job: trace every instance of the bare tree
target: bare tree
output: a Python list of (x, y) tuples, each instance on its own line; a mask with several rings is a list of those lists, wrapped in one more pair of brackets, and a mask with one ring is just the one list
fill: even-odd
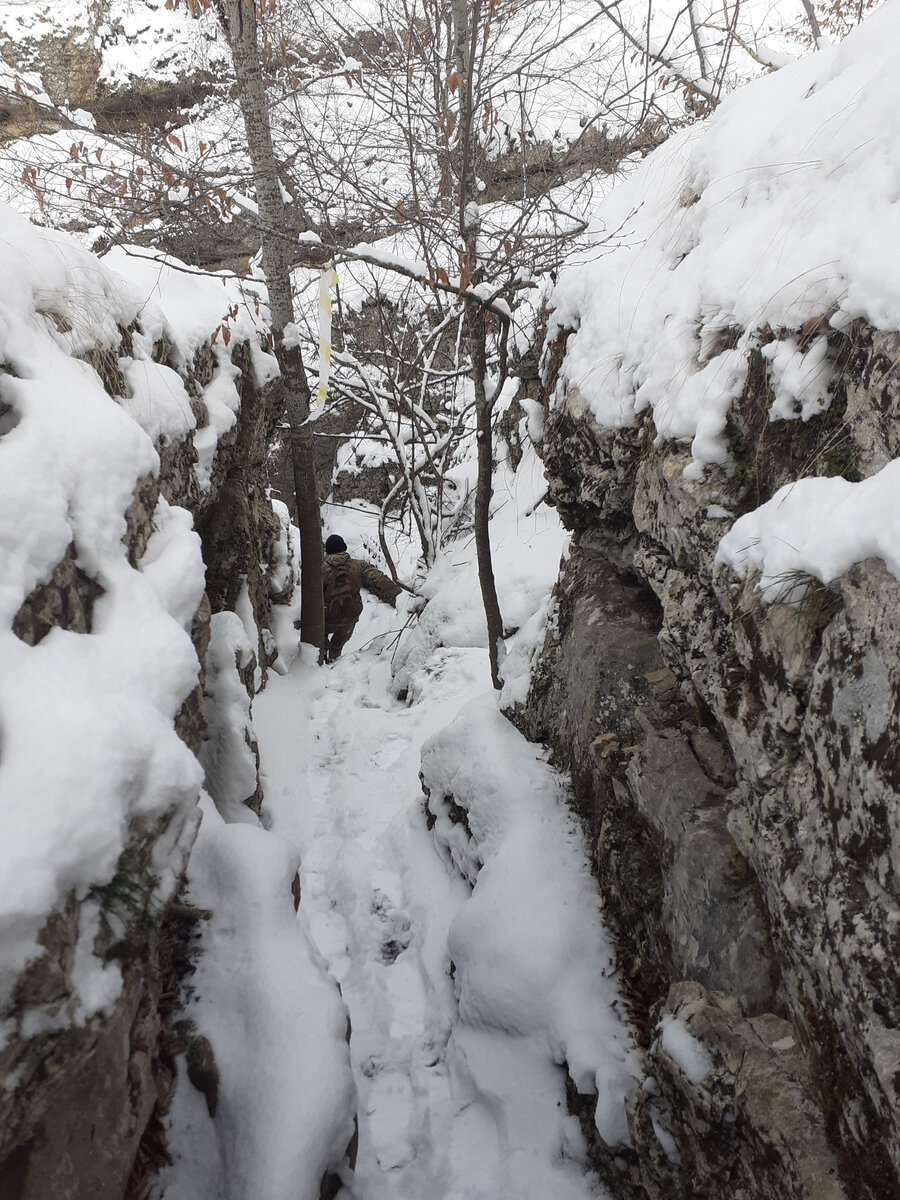
[[(289, 185), (303, 209), (315, 210), (323, 194), (332, 197), (332, 210), (367, 211), (388, 238), (400, 238), (415, 256), (419, 267), (368, 247), (370, 260), (384, 271), (403, 274), (428, 285), (430, 300), (420, 302), (419, 357), (412, 373), (398, 355), (373, 379), (373, 357), (389, 360), (388, 348), (397, 322), (404, 319), (402, 299), (393, 303), (395, 321), (381, 337), (378, 357), (363, 346), (333, 357), (332, 389), (337, 396), (349, 391), (380, 419), (379, 433), (393, 443), (401, 474), (385, 503), (405, 491), (427, 562), (432, 559), (441, 537), (441, 476), (450, 449), (467, 430), (465, 416), (473, 414), (478, 466), (474, 522), (479, 577), (485, 610), (493, 681), (499, 688), (503, 626), (491, 561), (489, 524), (493, 463), (492, 411), (508, 375), (508, 341), (518, 294), (560, 264), (570, 238), (584, 232), (585, 220), (573, 214), (556, 189), (565, 184), (570, 155), (541, 145), (533, 130), (535, 98), (553, 70), (552, 57), (573, 35), (600, 23), (600, 16), (586, 4), (560, 27), (558, 13), (527, 0), (501, 7), (489, 0), (457, 0), (446, 6), (429, 0), (404, 0), (381, 13), (377, 27), (339, 28), (340, 42), (325, 44), (316, 57), (346, 68), (332, 72), (323, 105), (309, 121), (306, 95), (288, 96), (285, 137), (297, 146)], [(466, 381), (472, 398), (456, 406), (448, 421), (425, 397), (448, 380)], [(341, 232), (328, 211), (321, 210), (321, 234), (336, 261), (366, 259), (367, 246), (343, 250)], [(400, 197), (384, 191), (370, 165), (383, 169), (389, 162), (403, 182)], [(366, 103), (366, 122), (346, 129), (344, 107)], [(407, 422), (406, 431), (391, 428), (388, 405)], [(455, 344), (455, 356), (435, 362), (435, 348)], [(423, 388), (417, 403), (402, 391), (400, 382)], [(435, 486), (434, 504), (420, 485), (430, 478)], [(366, 48), (367, 64), (345, 52)], [(493, 181), (493, 200), (483, 203), (488, 178)], [(322, 13), (310, 6), (308, 30)], [(549, 21), (538, 28), (529, 16)]]
[(285, 409), (288, 424), (301, 549), (301, 640), (318, 647), (321, 653), (324, 643), (321, 524), (316, 481), (313, 435), (308, 423), (311, 395), (295, 327), (291, 275), (294, 254), (286, 230), (284, 203), (271, 134), (268, 101), (262, 75), (258, 38), (255, 0), (224, 0), (223, 10), (237, 78), (238, 94), (252, 164), (262, 246), (262, 261), (268, 287), (275, 355), (279, 364)]
[[(472, 296), (465, 296), (466, 329), (471, 358), (477, 417), (477, 482), (475, 502), (475, 535), (479, 580), (486, 620), (491, 674), (494, 688), (501, 688), (499, 660), (503, 626), (493, 569), (489, 528), (490, 502), (492, 493), (493, 449), (491, 415), (498, 384), (488, 379), (487, 326), (490, 316)], [(480, 211), (476, 163), (477, 143), (475, 135), (476, 73), (476, 56), (482, 16), (481, 0), (453, 0), (453, 36), (459, 100), (458, 133), (456, 148), (457, 205), (460, 243), (464, 249), (460, 272), (476, 290), (485, 282), (485, 267), (479, 255)], [(501, 334), (505, 338), (509, 322)]]
[[(345, 345), (335, 350), (332, 392), (366, 409), (375, 432), (393, 447), (400, 473), (382, 506), (382, 543), (387, 515), (403, 504), (429, 564), (443, 537), (442, 476), (462, 438), (477, 437), (479, 469), (475, 527), (494, 683), (498, 683), (502, 628), (488, 541), (494, 407), (509, 370), (507, 343), (520, 318), (520, 290), (551, 274), (585, 223), (565, 186), (586, 164), (591, 136), (601, 143), (609, 121), (620, 151), (654, 144), (670, 126), (705, 113), (741, 73), (731, 62), (735, 46), (766, 69), (776, 65), (746, 23), (740, 0), (713, 5), (691, 0), (665, 21), (651, 2), (640, 18), (605, 0), (570, 0), (566, 5), (524, 0), (381, 0), (330, 6), (315, 0), (280, 0), (256, 7), (251, 0), (216, 0), (238, 76), (240, 115), (230, 115), (224, 82), (221, 93), (226, 123), (243, 120), (251, 159), (217, 147), (196, 131), (167, 126), (154, 140), (77, 129), (71, 115), (35, 99), (26, 80), (9, 95), (43, 127), (38, 155), (23, 170), (15, 141), (0, 159), (0, 179), (44, 220), (55, 221), (57, 210), (101, 216), (114, 236), (164, 221), (163, 245), (179, 213), (238, 223), (242, 195), (252, 185), (282, 380), (303, 549), (303, 641), (322, 644), (321, 541), (303, 348), (311, 364), (315, 330), (306, 330), (291, 293), (291, 271), (299, 262), (297, 239), (287, 233), (285, 198), (291, 199), (295, 228), (314, 227), (335, 261), (366, 262), (411, 280), (405, 297), (391, 297), (392, 319), (382, 316), (379, 350), (353, 343), (351, 326), (344, 322)], [(540, 121), (542, 97), (564, 80), (567, 112), (580, 114), (582, 130), (568, 142)], [(879, 0), (832, 1), (822, 22), (854, 22)], [(404, 237), (410, 251), (387, 261), (373, 243)], [(589, 54), (561, 55), (569, 39), (584, 35)], [(204, 17), (211, 0), (171, 0)], [(802, 9), (816, 17), (813, 0), (801, 0)], [(370, 245), (352, 246), (365, 228)]]

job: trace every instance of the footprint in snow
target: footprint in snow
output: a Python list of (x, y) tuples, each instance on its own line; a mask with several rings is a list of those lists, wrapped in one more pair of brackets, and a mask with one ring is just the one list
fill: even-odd
[(409, 947), (413, 937), (410, 920), (407, 914), (395, 907), (384, 893), (376, 888), (371, 907), (371, 911), (380, 925), (381, 956), (384, 963), (391, 964)]

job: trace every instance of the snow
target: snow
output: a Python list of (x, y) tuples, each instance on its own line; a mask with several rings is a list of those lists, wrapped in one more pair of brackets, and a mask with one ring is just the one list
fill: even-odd
[[(95, 371), (72, 354), (118, 345), (118, 328), (134, 321), (140, 303), (128, 286), (68, 237), (36, 229), (7, 210), (0, 210), (0, 340), (7, 369), (0, 380), (0, 402), (15, 415), (0, 438), (0, 724), (3, 730), (0, 790), (0, 994), (6, 998), (17, 974), (37, 950), (36, 933), (71, 889), (79, 899), (112, 879), (134, 820), (151, 823), (169, 814), (171, 869), (160, 874), (160, 902), (170, 895), (179, 856), (193, 832), (201, 769), (173, 729), (173, 717), (197, 681), (198, 665), (188, 630), (204, 586), (200, 546), (188, 514), (159, 500), (153, 537), (140, 564), (130, 566), (124, 542), (126, 511), (137, 481), (158, 469), (158, 456), (146, 431), (105, 391)], [(48, 581), (67, 550), (98, 587), (90, 636), (54, 627), (34, 648), (19, 640), (10, 626), (32, 589)], [(119, 981), (93, 954), (87, 908), (76, 964), (76, 991), (59, 1019), (80, 1020), (112, 1003)]]
[[(613, 428), (632, 425), (649, 409), (658, 438), (689, 443), (693, 460), (684, 473), (697, 480), (711, 464), (732, 469), (725, 428), (731, 406), (744, 388), (750, 352), (760, 347), (773, 396), (769, 420), (812, 420), (831, 403), (833, 366), (827, 338), (860, 317), (879, 330), (900, 329), (900, 207), (897, 202), (898, 133), (891, 115), (900, 103), (900, 86), (893, 49), (900, 38), (900, 4), (881, 7), (842, 42), (784, 67), (727, 98), (710, 119), (671, 138), (601, 203), (592, 222), (593, 249), (572, 258), (553, 293), (550, 335), (571, 328), (561, 374), (571, 407), (585, 406), (600, 424)], [(742, 574), (756, 570), (767, 598), (797, 597), (792, 576), (800, 571), (828, 583), (854, 562), (876, 554), (896, 573), (900, 556), (894, 464), (869, 480), (801, 479), (737, 522), (723, 539), (718, 558)], [(800, 329), (813, 320), (822, 327), (801, 340)]]
[(113, 961), (100, 965), (94, 955), (94, 943), (101, 929), (101, 909), (97, 901), (86, 901), (81, 910), (79, 937), (75, 946), (72, 968), (72, 985), (77, 998), (76, 1021), (79, 1025), (95, 1015), (108, 1013), (122, 992), (123, 980), (120, 965)]
[[(215, 1119), (185, 1081), (178, 1087), (167, 1134), (176, 1162), (162, 1177), (166, 1199), (280, 1200), (292, 1146), (295, 1195), (316, 1195), (321, 1171), (340, 1163), (349, 1135), (345, 1023), (329, 1016), (340, 994), (350, 1018), (349, 1056), (360, 1128), (355, 1172), (343, 1166), (341, 1200), (391, 1200), (401, 1194), (431, 1200), (588, 1200), (607, 1196), (586, 1163), (583, 1133), (565, 1103), (566, 1070), (595, 1103), (598, 1131), (613, 1145), (628, 1144), (623, 1105), (637, 1071), (636, 1053), (613, 972), (613, 955), (582, 833), (568, 807), (568, 784), (502, 716), (490, 680), (472, 542), (468, 536), (448, 546), (421, 587), (430, 599), (415, 631), (416, 599), (401, 595), (396, 611), (371, 597), (342, 659), (323, 670), (308, 647), (291, 654), (289, 605), (277, 636), (284, 668), (253, 701), (253, 726), (260, 748), (266, 834), (237, 800), (229, 826), (208, 809), (191, 866), (190, 900), (217, 913), (200, 935), (203, 949), (188, 1014), (228, 1067)], [(517, 686), (523, 689), (549, 606), (549, 592), (567, 539), (553, 510), (540, 502), (546, 484), (532, 450), (527, 450), (516, 472), (501, 464), (496, 473), (492, 539), (514, 578), (502, 596), (510, 623), (523, 626), (506, 640)], [(378, 563), (377, 509), (358, 502), (325, 508), (325, 533), (341, 533), (352, 553)], [(313, 1050), (295, 1012), (281, 1014), (281, 967), (272, 968), (274, 945), (299, 963), (292, 1005), (304, 1007), (307, 988), (321, 1005)], [(268, 900), (285, 914), (283, 941), (266, 930), (255, 866), (241, 865), (248, 845), (273, 858)], [(207, 686), (223, 702), (213, 724), (235, 748), (247, 727), (246, 702), (214, 680)], [(284, 534), (272, 587), (282, 590), (296, 571), (296, 530), (286, 530), (286, 509), (275, 505)], [(237, 617), (223, 615), (217, 631), (223, 663), (250, 645)], [(460, 842), (440, 800), (447, 787), (468, 808), (474, 841)], [(415, 550), (407, 536), (388, 530), (401, 578), (415, 579)], [(301, 898), (297, 915), (288, 912), (290, 875), (298, 862)], [(419, 771), (431, 790), (434, 828), (426, 820)], [(301, 1039), (308, 1063), (282, 1040)], [(525, 652), (515, 649), (526, 627)]]
[(354, 1086), (347, 1062), (345, 1010), (334, 984), (323, 972), (318, 953), (294, 911), (290, 884), (298, 868), (297, 848), (278, 836), (244, 823), (226, 824), (208, 802), (190, 866), (190, 901), (212, 913), (203, 933), (203, 950), (192, 978), (193, 997), (185, 1013), (211, 1045), (219, 1073), (218, 1102), (214, 1126), (189, 1087), (178, 1088), (169, 1147), (181, 1158), (173, 1169), (163, 1171), (159, 1184), (168, 1200), (196, 1200), (199, 1195), (260, 1200), (317, 1200), (324, 1172), (340, 1160), (353, 1134)]
[(428, 277), (428, 268), (424, 260), (405, 257), (392, 252), (383, 244), (358, 243), (347, 250), (346, 254), (370, 263), (400, 272), (412, 275), (419, 279)]
[(369, 470), (381, 466), (388, 466), (396, 463), (396, 457), (392, 446), (387, 440), (361, 437), (341, 443), (337, 454), (333, 477), (333, 483), (342, 474), (357, 476), (364, 470)]
[(713, 1071), (713, 1062), (710, 1053), (698, 1040), (691, 1035), (681, 1020), (671, 1014), (667, 1014), (662, 1019), (659, 1025), (662, 1049), (684, 1074), (691, 1083), (696, 1085), (702, 1083)]
[[(200, 396), (201, 429), (182, 374), (224, 321), (237, 339), (251, 341), (251, 369), (258, 384), (275, 376), (278, 367), (259, 345), (266, 311), (231, 278), (196, 276), (176, 260), (119, 247), (100, 261), (66, 235), (35, 228), (6, 209), (0, 209), (0, 344), (7, 369), (0, 378), (0, 724), (3, 730), (0, 788), (0, 996), (7, 997), (21, 968), (36, 952), (38, 930), (71, 890), (79, 901), (112, 881), (136, 821), (158, 829), (151, 867), (158, 882), (154, 903), (164, 904), (174, 891), (198, 822), (196, 803), (204, 773), (229, 817), (256, 821), (241, 802), (255, 791), (255, 760), (247, 739), (249, 703), (235, 671), (235, 656), (245, 660), (255, 646), (233, 613), (214, 616), (207, 685), (213, 733), (200, 765), (174, 731), (173, 718), (197, 682), (199, 667), (189, 631), (205, 586), (200, 544), (189, 513), (158, 499), (150, 541), (135, 567), (127, 559), (125, 514), (138, 481), (159, 471), (158, 449), (172, 439), (197, 438), (199, 483), (207, 488), (218, 441), (234, 425), (240, 405), (240, 372), (221, 336), (212, 348), (213, 377)], [(10, 627), (25, 598), (50, 577), (66, 553), (97, 588), (89, 635), (54, 628), (33, 648), (21, 641)], [(71, 997), (54, 1019), (59, 1027), (108, 1011), (122, 988), (120, 973), (93, 954), (99, 909), (83, 902)], [(117, 358), (125, 395), (110, 398), (86, 357), (118, 351), (122, 328), (131, 329), (131, 353)], [(169, 366), (154, 360), (158, 344), (167, 346)]]
[[(136, 358), (119, 360), (131, 394), (122, 404), (155, 441), (179, 440), (192, 431), (197, 458), (195, 472), (202, 492), (210, 489), (213, 463), (220, 439), (235, 426), (240, 406), (241, 369), (232, 361), (232, 351), (239, 342), (251, 345), (251, 369), (255, 385), (262, 386), (279, 373), (275, 357), (262, 349), (266, 321), (265, 290), (260, 284), (249, 287), (229, 273), (205, 273), (189, 267), (176, 258), (142, 247), (123, 245), (110, 250), (101, 261), (129, 284), (140, 303), (141, 330), (133, 336)], [(200, 394), (206, 416), (198, 428), (190, 398), (178, 371), (190, 371), (200, 350), (210, 346), (214, 362), (212, 378)], [(178, 369), (153, 361), (154, 345), (162, 338), (171, 345), (170, 360)]]
[[(149, 547), (136, 567), (126, 559), (124, 514), (138, 479), (158, 470), (157, 446), (193, 436), (200, 488), (209, 489), (218, 442), (236, 424), (241, 373), (229, 342), (250, 342), (253, 379), (262, 386), (278, 373), (264, 346), (265, 288), (198, 272), (151, 250), (117, 246), (99, 264), (70, 240), (32, 227), (0, 209), (0, 341), (8, 368), (0, 388), (0, 999), (35, 949), (38, 928), (71, 889), (83, 904), (70, 1001), (31, 1032), (107, 1014), (121, 993), (121, 971), (93, 953), (102, 915), (88, 892), (112, 880), (132, 823), (177, 815), (153, 848), (160, 903), (171, 897), (202, 809), (186, 899), (207, 915), (184, 1015), (213, 1048), (220, 1079), (215, 1115), (182, 1071), (166, 1129), (173, 1159), (156, 1186), (170, 1200), (316, 1200), (324, 1172), (341, 1168), (341, 1200), (585, 1200), (606, 1195), (586, 1163), (584, 1133), (566, 1108), (566, 1074), (593, 1103), (596, 1131), (612, 1147), (629, 1145), (626, 1108), (640, 1069), (584, 835), (572, 813), (569, 782), (501, 714), (526, 699), (532, 667), (554, 613), (550, 592), (568, 545), (532, 449), (496, 473), (490, 530), (504, 622), (503, 693), (491, 691), (473, 537), (463, 533), (421, 578), (405, 535), (389, 533), (400, 571), (428, 603), (402, 596), (396, 612), (370, 598), (343, 659), (325, 671), (296, 643), (297, 600), (274, 606), (271, 631), (257, 629), (245, 585), (234, 612), (213, 615), (204, 689), (209, 732), (198, 763), (174, 733), (172, 720), (199, 677), (189, 631), (204, 586), (200, 547), (188, 513), (159, 500)], [(591, 251), (567, 269), (553, 295), (555, 326), (573, 326), (563, 375), (601, 423), (626, 426), (650, 408), (660, 437), (691, 441), (696, 476), (709, 464), (729, 465), (724, 426), (764, 324), (778, 333), (762, 350), (774, 395), (771, 420), (811, 420), (831, 402), (827, 334), (797, 335), (812, 316), (838, 331), (859, 315), (881, 328), (897, 328), (900, 306), (893, 112), (900, 97), (892, 60), (900, 16), (895, 2), (840, 48), (829, 48), (728, 100), (706, 126), (678, 134), (601, 203)], [(877, 554), (900, 579), (897, 462), (866, 481), (802, 479), (733, 524), (718, 559), (740, 574), (756, 573), (766, 596), (797, 598), (805, 574), (829, 583), (858, 558)], [(180, 78), (188, 62), (217, 61), (222, 49), (212, 16), (191, 24), (182, 9), (116, 0), (101, 31), (104, 82)], [(70, 548), (99, 588), (90, 636), (57, 629), (29, 648), (9, 628), (23, 600)], [(415, 241), (405, 232), (354, 248), (371, 262), (342, 266), (342, 303), (358, 309), (375, 284), (406, 301), (421, 291), (395, 268), (428, 275)], [(351, 551), (379, 562), (374, 510), (361, 503), (326, 508), (326, 531), (343, 533)], [(530, 132), (562, 147), (580, 126), (556, 80), (528, 116)], [(713, 1069), (708, 1051), (670, 1016), (658, 1027), (663, 1050), (695, 1084)], [(133, 353), (118, 359), (126, 395), (110, 399), (82, 354), (119, 347), (119, 326), (133, 326)], [(269, 585), (277, 599), (297, 577), (297, 533), (275, 501), (280, 531)], [(241, 682), (261, 638), (277, 649), (276, 676), (252, 705)], [(358, 129), (373, 111), (359, 78), (307, 106), (352, 103)], [(338, 460), (349, 473), (384, 461), (384, 444), (366, 439)], [(199, 397), (188, 395), (183, 372), (210, 346), (213, 376)], [(489, 246), (513, 207), (471, 204)], [(512, 89), (498, 109), (497, 148), (509, 147), (520, 97)], [(378, 159), (379, 195), (403, 197), (404, 170)], [(514, 335), (521, 350), (543, 291), (518, 309)], [(447, 480), (462, 498), (472, 490), (473, 463), (459, 460)], [(245, 805), (256, 789), (254, 734), (259, 741), (264, 799), (262, 820)], [(589, 193), (566, 188), (552, 199), (576, 214)], [(53, 17), (76, 27), (82, 6), (62, 0)], [(19, 4), (20, 29), (40, 23), (39, 5)], [(353, 1174), (345, 1161), (357, 1116), (360, 1154)], [(654, 1118), (660, 1145), (672, 1157), (675, 1143)], [(194, 152), (204, 117), (181, 138)], [(729, 509), (710, 504), (707, 516), (731, 522)], [(69, 135), (28, 150), (57, 152)]]
[(854, 563), (870, 557), (881, 558), (891, 573), (900, 581), (900, 460), (894, 460), (870, 478), (854, 483), (841, 478), (806, 478), (781, 488), (766, 504), (738, 519), (720, 543), (717, 558), (731, 566), (739, 575), (758, 574), (758, 585), (765, 599), (797, 602), (806, 591), (809, 575), (827, 584), (840, 577)]
[[(560, 558), (569, 541), (555, 510), (541, 503), (546, 487), (541, 464), (532, 446), (526, 446), (520, 466), (514, 473), (503, 466), (495, 473), (492, 503), (491, 537), (496, 581), (501, 611), (506, 627), (517, 632), (505, 640), (503, 703), (513, 704), (525, 700), (534, 656), (542, 643), (549, 610), (549, 594), (558, 572)], [(429, 672), (421, 670), (434, 650), (442, 646), (487, 648), (487, 631), (480, 597), (474, 536), (452, 543), (440, 556), (420, 590), (430, 601), (414, 627), (402, 637), (396, 654), (394, 688), (398, 695), (407, 692), (417, 700), (429, 685)], [(470, 459), (460, 466), (454, 476), (462, 494), (474, 487), (473, 465)]]
[(206, 657), (206, 677), (204, 689), (205, 710), (209, 733), (201, 750), (200, 759), (205, 771), (205, 786), (223, 818), (229, 822), (254, 823), (253, 815), (244, 802), (254, 796), (257, 788), (257, 762), (251, 746), (252, 730), (249, 696), (238, 671), (245, 670), (256, 654), (256, 645), (251, 643), (241, 619), (236, 613), (226, 611), (213, 614), (210, 624), (210, 641)]
[(804, 421), (826, 409), (830, 403), (830, 387), (832, 380), (832, 370), (827, 358), (828, 344), (825, 337), (819, 339), (808, 352), (803, 352), (796, 341), (790, 338), (770, 343), (761, 349), (762, 356), (770, 363), (770, 378), (775, 396), (770, 414), (770, 418), (793, 419), (799, 416)]
[(131, 395), (123, 399), (123, 407), (155, 442), (164, 439), (180, 440), (196, 428), (196, 421), (183, 380), (173, 369), (147, 358), (136, 359), (124, 358), (119, 363)]
[[(236, 342), (259, 341), (267, 326), (265, 310), (260, 310), (257, 300), (266, 298), (264, 286), (255, 283), (249, 291), (246, 284), (228, 272), (206, 272), (190, 267), (172, 256), (141, 246), (118, 245), (102, 257), (103, 264), (127, 280), (141, 297), (145, 314), (160, 312), (152, 331), (156, 337), (165, 336), (173, 341), (179, 357), (179, 366), (191, 363), (197, 350), (209, 344), (211, 335), (221, 324), (228, 324), (231, 336)], [(229, 357), (230, 353), (221, 336), (213, 346), (218, 360)]]
[[(728, 97), (708, 121), (673, 136), (599, 206), (592, 225), (593, 248), (571, 263), (553, 294), (554, 328), (573, 327), (562, 373), (579, 390), (599, 422), (613, 427), (630, 424), (649, 406), (660, 437), (692, 440), (693, 455), (700, 464), (728, 462), (723, 428), (730, 404), (742, 388), (748, 351), (762, 327), (791, 331), (833, 309), (832, 327), (861, 316), (880, 329), (900, 326), (900, 260), (897, 255), (900, 214), (896, 202), (896, 130), (889, 116), (900, 100), (892, 48), (900, 34), (900, 8), (887, 4), (842, 43), (790, 65)], [(773, 374), (777, 418), (805, 395), (784, 349)], [(819, 337), (803, 372), (815, 379), (814, 367), (825, 353)], [(719, 334), (734, 330), (737, 346), (718, 350)]]
[(0, 90), (21, 96), (24, 100), (30, 100), (37, 104), (48, 105), (52, 103), (41, 82), (40, 76), (33, 72), (19, 70), (4, 61), (0, 61)]
[[(455, 967), (460, 1024), (477, 1030), (498, 1029), (543, 1047), (557, 1063), (565, 1062), (579, 1091), (598, 1095), (595, 1123), (609, 1145), (629, 1144), (625, 1106), (637, 1068), (627, 1029), (611, 1004), (622, 1000), (609, 978), (616, 968), (612, 947), (601, 921), (596, 883), (591, 876), (585, 840), (566, 804), (566, 785), (498, 711), (495, 696), (471, 702), (453, 722), (423, 746), (422, 775), (435, 821), (434, 840), (473, 889), (470, 901), (459, 910), (449, 929), (448, 948)], [(465, 825), (457, 822), (458, 809), (466, 811)]]
[[(305, 910), (312, 935), (338, 981), (351, 1015), (350, 1051), (360, 1098), (360, 1145), (355, 1177), (342, 1195), (374, 1200), (402, 1195), (444, 1197), (576, 1198), (600, 1194), (579, 1158), (583, 1152), (577, 1123), (565, 1114), (561, 1045), (552, 1045), (545, 1030), (531, 1037), (503, 1025), (506, 1012), (484, 993), (478, 998), (490, 1021), (463, 1020), (469, 989), (459, 974), (475, 975), (462, 916), (473, 904), (467, 884), (443, 864), (426, 829), (417, 775), (421, 741), (486, 681), (485, 651), (460, 650), (453, 670), (444, 670), (440, 652), (431, 666), (442, 673), (426, 704), (408, 707), (390, 698), (388, 660), (373, 649), (342, 658), (323, 681), (320, 669), (297, 662), (288, 678), (275, 681), (255, 705), (256, 729), (261, 742), (267, 799), (274, 827), (301, 847), (301, 915)], [(598, 1030), (582, 1027), (599, 1007), (621, 1033), (621, 1024), (594, 994), (591, 1010), (581, 1012), (562, 978), (552, 981), (576, 1068)], [(501, 986), (511, 953), (491, 968), (489, 953), (502, 939), (496, 926), (480, 972)], [(458, 999), (449, 972), (451, 952), (457, 960)], [(570, 818), (555, 809), (564, 845)], [(537, 937), (529, 961), (533, 968), (546, 941)], [(496, 698), (488, 699), (490, 716), (513, 733), (496, 711)], [(522, 881), (530, 864), (511, 851)]]

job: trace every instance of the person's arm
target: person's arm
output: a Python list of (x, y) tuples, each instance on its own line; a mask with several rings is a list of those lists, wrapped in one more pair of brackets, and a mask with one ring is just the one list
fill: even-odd
[(369, 563), (363, 563), (361, 573), (361, 585), (385, 603), (394, 604), (397, 597), (403, 589), (391, 579)]

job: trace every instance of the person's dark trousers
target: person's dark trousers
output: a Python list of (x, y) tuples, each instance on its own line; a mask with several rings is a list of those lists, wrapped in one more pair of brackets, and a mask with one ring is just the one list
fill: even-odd
[(326, 633), (326, 661), (333, 662), (339, 657), (345, 645), (351, 636), (357, 623), (355, 619), (352, 623), (345, 623), (337, 626)]

